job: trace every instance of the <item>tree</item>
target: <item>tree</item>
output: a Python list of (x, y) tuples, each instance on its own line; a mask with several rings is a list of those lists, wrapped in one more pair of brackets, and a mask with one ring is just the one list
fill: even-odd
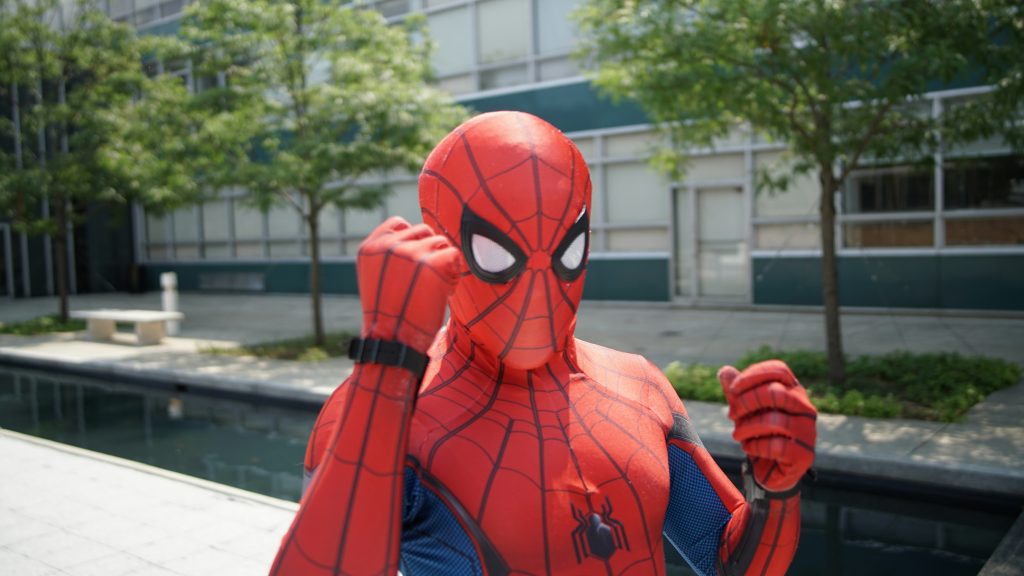
[(68, 315), (68, 275), (67, 250), (69, 226), (76, 221), (75, 208), (94, 202), (117, 204), (138, 200), (148, 204), (171, 205), (188, 202), (198, 191), (176, 163), (160, 160), (166, 156), (154, 147), (171, 141), (150, 137), (154, 127), (142, 125), (149, 102), (142, 96), (183, 92), (168, 79), (151, 80), (142, 72), (143, 57), (155, 44), (139, 39), (130, 27), (112, 22), (93, 0), (62, 2), (58, 0), (0, 0), (0, 83), (5, 88), (14, 114), (0, 118), (0, 129), (13, 145), (0, 158), (5, 168), (0, 175), (0, 212), (11, 218), (18, 229), (33, 234), (47, 234), (52, 238), (60, 318), (66, 322)]
[(201, 180), (210, 186), (239, 186), (247, 191), (249, 200), (264, 210), (275, 204), (290, 206), (301, 215), (307, 234), (310, 263), (310, 290), (316, 345), (325, 342), (321, 306), (319, 218), (324, 207), (367, 208), (380, 204), (387, 190), (356, 186), (357, 179), (371, 172), (393, 168), (417, 169), (434, 144), (465, 115), (446, 93), (428, 86), (430, 42), (414, 42), (421, 20), (410, 19), (406, 26), (389, 26), (378, 12), (319, 0), (270, 1), (212, 0), (188, 7), (182, 29), (183, 43), (177, 56), (190, 58), (201, 76), (224, 79), (195, 97), (207, 116), (201, 129), (208, 138), (219, 142), (223, 162), (208, 162)]
[[(745, 123), (774, 140), (785, 142), (795, 160), (794, 173), (815, 173), (820, 187), (820, 219), (823, 295), (830, 378), (837, 383), (844, 379), (835, 242), (835, 201), (851, 174), (870, 158), (922, 158), (937, 145), (939, 122), (920, 110), (921, 95), (937, 82), (947, 84), (970, 73), (985, 46), (991, 45), (991, 21), (979, 3), (968, 0), (930, 1), (826, 2), (819, 0), (680, 0), (660, 2), (633, 0), (588, 0), (578, 14), (584, 36), (581, 52), (592, 58), (597, 67), (592, 76), (597, 85), (614, 96), (636, 100), (667, 135), (672, 148), (660, 158), (678, 173), (684, 172), (687, 149), (711, 146), (714, 139)], [(980, 114), (964, 112), (955, 121), (965, 129), (950, 131), (950, 137), (965, 137), (983, 122)], [(760, 182), (785, 186), (785, 178), (760, 178)], [(1006, 57), (990, 53), (993, 62)]]

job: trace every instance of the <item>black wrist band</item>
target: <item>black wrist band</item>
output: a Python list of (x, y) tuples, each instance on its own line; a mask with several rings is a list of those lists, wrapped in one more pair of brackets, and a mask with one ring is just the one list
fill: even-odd
[(410, 371), (418, 380), (422, 380), (428, 364), (428, 359), (426, 355), (398, 341), (353, 338), (349, 343), (348, 357), (357, 363), (371, 363), (404, 368)]
[(760, 499), (777, 500), (784, 500), (800, 494), (800, 484), (799, 480), (793, 487), (780, 491), (772, 491), (768, 490), (761, 485), (754, 476), (753, 471), (753, 467), (749, 460), (744, 461), (741, 467), (741, 473), (744, 485), (744, 491), (748, 500)]

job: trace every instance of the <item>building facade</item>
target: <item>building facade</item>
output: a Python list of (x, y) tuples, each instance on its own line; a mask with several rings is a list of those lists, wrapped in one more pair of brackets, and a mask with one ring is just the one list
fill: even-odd
[[(573, 58), (574, 30), (568, 15), (580, 0), (386, 0), (372, 4), (395, 22), (414, 12), (423, 12), (438, 47), (434, 61), (439, 83), (474, 111), (519, 110), (533, 113), (555, 124), (575, 142), (589, 163), (594, 186), (591, 252), (585, 298), (720, 305), (821, 305), (818, 186), (813, 176), (795, 180), (784, 194), (757, 191), (756, 173), (765, 168), (784, 173), (788, 160), (784, 144), (763, 141), (750, 131), (738, 131), (709, 149), (696, 151), (683, 181), (674, 182), (647, 164), (659, 138), (640, 110), (628, 104), (615, 105), (601, 96), (581, 75)], [(857, 172), (838, 199), (837, 243), (842, 304), (871, 307), (1024, 310), (1024, 158), (997, 139), (937, 152), (926, 164), (883, 163)], [(156, 290), (160, 272), (177, 271), (182, 290), (308, 291), (308, 248), (299, 216), (288, 206), (262, 213), (242, 203), (240, 191), (225, 191), (218, 199), (159, 217), (136, 208), (131, 217), (135, 267), (142, 287)], [(356, 293), (354, 258), (360, 240), (389, 214), (419, 221), (415, 174), (392, 172), (373, 176), (366, 183), (385, 181), (393, 192), (376, 211), (326, 209), (321, 222), (324, 289), (328, 293)], [(133, 23), (147, 33), (175, 34), (182, 1), (111, 0), (110, 16)], [(987, 88), (968, 86), (922, 95), (922, 113), (937, 115), (957, 102), (985, 92)], [(193, 89), (203, 89), (186, 65), (162, 72), (180, 74)]]

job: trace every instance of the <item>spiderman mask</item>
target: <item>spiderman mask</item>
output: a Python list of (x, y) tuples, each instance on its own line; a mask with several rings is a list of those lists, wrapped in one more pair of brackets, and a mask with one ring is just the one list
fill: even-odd
[(453, 325), (464, 331), (487, 355), (509, 367), (524, 370), (540, 367), (565, 348), (575, 325), (576, 311), (582, 294), (589, 243), (591, 184), (586, 164), (576, 146), (555, 127), (535, 116), (518, 112), (497, 112), (480, 115), (457, 127), (430, 153), (420, 177), (419, 190), (424, 222), (462, 251), (468, 271), (460, 277), (449, 300)]

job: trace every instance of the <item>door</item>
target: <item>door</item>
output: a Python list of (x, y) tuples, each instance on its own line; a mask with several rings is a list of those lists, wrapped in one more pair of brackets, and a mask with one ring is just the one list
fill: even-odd
[(697, 237), (698, 253), (697, 264), (699, 271), (699, 297), (718, 299), (745, 299), (748, 292), (748, 256), (745, 228), (745, 218), (742, 188), (734, 187), (697, 189)]
[(674, 280), (676, 296), (687, 300), (713, 302), (749, 302), (749, 257), (743, 187), (730, 185), (726, 186), (678, 188), (674, 195)]

